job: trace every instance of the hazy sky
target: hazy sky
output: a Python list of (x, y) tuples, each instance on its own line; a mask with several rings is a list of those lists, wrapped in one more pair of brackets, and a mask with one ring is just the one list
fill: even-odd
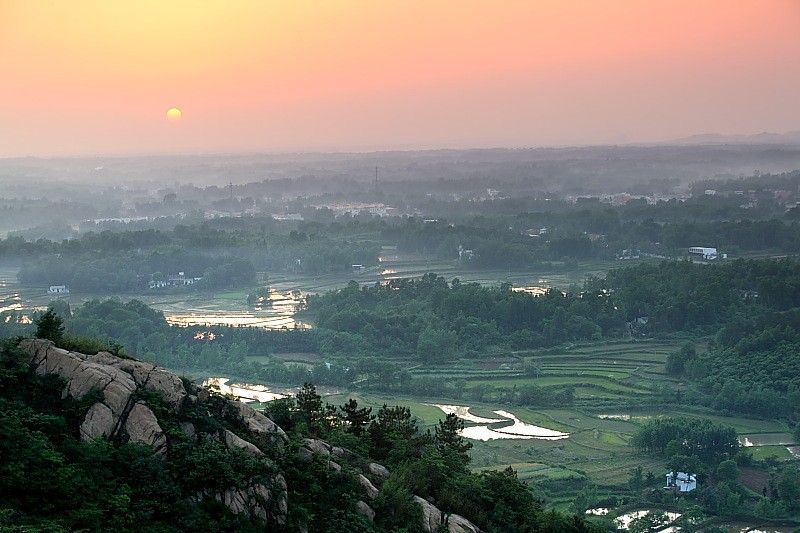
[[(349, 150), (585, 144), (664, 140), (707, 132), (733, 134), (800, 130), (800, 0), (253, 0), (0, 0), (0, 156), (238, 151)], [(184, 112), (180, 122), (168, 122), (165, 112), (174, 105)]]

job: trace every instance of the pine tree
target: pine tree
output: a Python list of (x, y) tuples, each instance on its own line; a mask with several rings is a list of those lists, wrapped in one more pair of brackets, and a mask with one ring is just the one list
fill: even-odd
[(36, 319), (35, 322), (37, 329), (35, 334), (36, 338), (52, 340), (57, 346), (63, 340), (64, 330), (63, 319), (54, 312), (52, 308), (48, 308), (45, 312)]
[(315, 435), (319, 435), (320, 425), (323, 415), (323, 407), (321, 397), (316, 391), (315, 385), (306, 381), (300, 390), (297, 394), (297, 407), (300, 413), (302, 419), (306, 424), (309, 431)]
[(371, 415), (372, 408), (359, 408), (356, 400), (350, 397), (349, 402), (339, 407), (343, 414), (343, 419), (349, 426), (348, 431), (356, 436), (361, 436), (364, 432), (369, 424), (376, 416)]
[(465, 463), (470, 460), (466, 452), (472, 448), (472, 444), (465, 439), (460, 433), (464, 428), (464, 421), (453, 413), (449, 413), (444, 420), (439, 420), (439, 424), (435, 429), (435, 441), (438, 448), (443, 451), (448, 450), (454, 452), (460, 456)]

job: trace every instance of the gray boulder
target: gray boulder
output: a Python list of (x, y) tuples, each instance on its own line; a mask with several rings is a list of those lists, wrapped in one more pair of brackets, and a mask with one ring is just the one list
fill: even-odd
[(376, 499), (379, 495), (379, 491), (366, 477), (359, 473), (356, 478), (359, 483), (364, 489), (367, 496), (372, 500)]
[(167, 447), (167, 439), (154, 414), (143, 402), (137, 402), (133, 407), (127, 417), (124, 427), (132, 443), (145, 444), (151, 446), (155, 454), (165, 454)]
[(375, 512), (368, 504), (360, 500), (355, 503), (355, 509), (358, 514), (366, 517), (369, 522), (373, 522), (375, 517)]
[(377, 483), (380, 486), (385, 478), (389, 476), (389, 471), (383, 466), (379, 464), (373, 462), (371, 463), (367, 463), (363, 468), (364, 473), (370, 476), (373, 482)]
[(231, 409), (235, 415), (239, 417), (245, 425), (254, 435), (254, 444), (260, 447), (268, 447), (274, 449), (279, 452), (283, 452), (285, 445), (289, 440), (285, 432), (276, 424), (272, 420), (243, 403), (235, 400), (228, 400), (227, 407)]
[(331, 446), (327, 443), (321, 440), (309, 438), (303, 438), (303, 445), (314, 453), (326, 456), (331, 456)]
[(437, 533), (439, 526), (444, 525), (442, 521), (446, 515), (446, 524), (447, 530), (451, 533), (481, 533), (480, 529), (469, 521), (459, 515), (453, 514), (444, 515), (437, 507), (419, 496), (414, 496), (414, 500), (421, 508), (423, 512), (423, 527), (427, 533)]
[(265, 457), (265, 453), (253, 444), (245, 440), (228, 430), (225, 430), (224, 441), (227, 448), (237, 448), (252, 456), (260, 459)]

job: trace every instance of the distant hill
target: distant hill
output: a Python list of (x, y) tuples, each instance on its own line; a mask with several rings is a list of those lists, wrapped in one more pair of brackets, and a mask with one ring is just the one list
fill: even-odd
[(716, 133), (708, 133), (698, 134), (673, 140), (663, 144), (681, 145), (753, 144), (800, 144), (800, 130), (782, 133), (763, 132), (751, 135), (724, 135)]

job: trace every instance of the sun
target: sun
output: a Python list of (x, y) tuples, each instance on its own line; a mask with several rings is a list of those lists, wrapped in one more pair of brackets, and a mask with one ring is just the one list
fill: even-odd
[(179, 122), (182, 117), (182, 113), (180, 109), (175, 107), (169, 109), (166, 113), (167, 119), (171, 122)]

